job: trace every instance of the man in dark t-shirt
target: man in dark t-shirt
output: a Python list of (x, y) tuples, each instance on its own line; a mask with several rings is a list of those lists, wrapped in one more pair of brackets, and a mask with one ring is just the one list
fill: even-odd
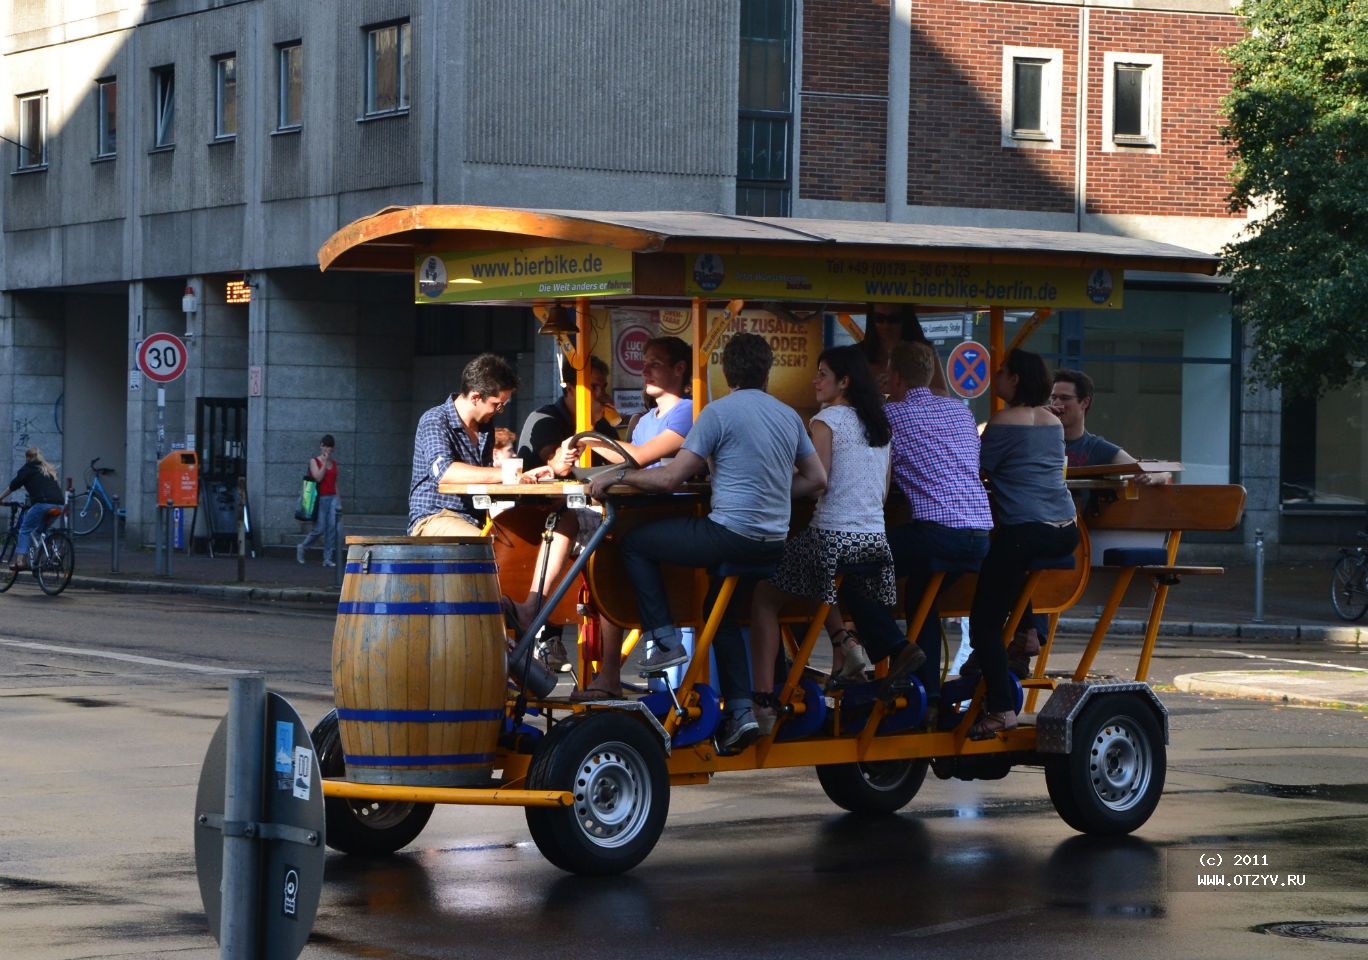
[[(1051, 410), (1062, 422), (1065, 435), (1067, 464), (1071, 467), (1134, 463), (1136, 459), (1119, 446), (1086, 430), (1086, 413), (1090, 409), (1094, 393), (1094, 381), (1086, 374), (1078, 370), (1060, 369), (1055, 372), (1049, 405)], [(1144, 485), (1167, 483), (1172, 478), (1169, 473), (1146, 473), (1135, 476), (1135, 482)]]
[[(568, 472), (568, 467), (561, 469), (561, 464), (553, 462), (562, 443), (575, 433), (575, 370), (567, 367), (561, 400), (541, 407), (528, 416), (519, 435), (516, 456), (522, 458), (524, 469), (529, 470), (542, 465), (552, 465), (558, 476)], [(608, 386), (609, 371), (607, 365), (598, 357), (591, 357), (588, 384), (591, 397), (591, 413), (595, 431), (614, 437), (613, 427), (602, 413), (610, 397)]]

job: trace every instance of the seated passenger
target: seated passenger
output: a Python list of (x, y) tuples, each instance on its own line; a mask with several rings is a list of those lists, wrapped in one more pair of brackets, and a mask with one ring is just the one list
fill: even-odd
[(1008, 406), (991, 417), (982, 436), (981, 467), (991, 484), (998, 525), (979, 575), (970, 618), (971, 643), (983, 673), (986, 691), (984, 710), (969, 732), (972, 739), (989, 739), (1018, 724), (1002, 630), (1028, 576), (1029, 565), (1035, 559), (1066, 555), (1077, 547), (1080, 535), (1075, 519), (1075, 507), (1064, 482), (1064, 432), (1060, 421), (1046, 406), (1051, 386), (1044, 362), (1038, 354), (1015, 349), (993, 376), (993, 390)]
[[(722, 351), (722, 368), (731, 393), (703, 408), (674, 461), (657, 469), (621, 470), (595, 478), (590, 493), (599, 498), (609, 486), (620, 482), (650, 492), (671, 492), (711, 464), (711, 511), (707, 518), (681, 517), (651, 522), (624, 535), (621, 544), (623, 559), (636, 596), (643, 639), (653, 642), (654, 650), (643, 663), (643, 676), (687, 662), (689, 656), (671, 613), (661, 565), (666, 563), (688, 567), (712, 567), (728, 561), (744, 564), (776, 564), (782, 557), (793, 497), (821, 495), (827, 476), (796, 412), (766, 392), (774, 355), (768, 343), (757, 334), (735, 333)], [(741, 604), (734, 599), (724, 611), (714, 646), (725, 712), (715, 740), (721, 752), (740, 752), (760, 735), (753, 712), (747, 653), (737, 618)], [(720, 589), (721, 579), (714, 576), (703, 609), (710, 611)]]
[[(911, 521), (887, 531), (897, 577), (907, 577), (904, 596), (907, 615), (912, 616), (932, 576), (931, 562), (942, 559), (975, 568), (987, 552), (992, 518), (979, 471), (980, 440), (972, 414), (961, 401), (937, 395), (929, 389), (935, 372), (934, 349), (927, 343), (901, 343), (893, 348), (889, 372), (890, 402), (883, 407), (891, 428), (891, 464), (893, 477), (909, 506)], [(880, 693), (885, 696), (915, 670), (923, 681), (932, 706), (939, 698), (941, 633), (937, 609), (934, 602), (914, 645), (907, 643), (889, 608), (843, 587), (840, 600), (852, 618), (871, 659), (894, 656)]]
[[(869, 303), (867, 308), (865, 335), (858, 345), (870, 364), (881, 393), (889, 394), (888, 380), (893, 349), (900, 343), (924, 343), (930, 346), (912, 304)], [(951, 394), (939, 357), (933, 349), (934, 372), (929, 387), (931, 393), (949, 398)]]
[[(883, 506), (888, 490), (890, 429), (869, 364), (857, 346), (827, 348), (820, 356), (813, 385), (822, 410), (809, 421), (811, 441), (828, 476), (827, 488), (817, 503), (809, 527), (786, 543), (779, 567), (771, 578), (757, 584), (752, 601), (750, 635), (755, 712), (762, 736), (769, 733), (775, 722), (775, 662), (779, 647), (779, 610), (790, 599), (804, 597), (830, 604), (825, 626), (834, 643), (847, 633), (837, 608), (834, 582), (839, 565), (852, 563), (881, 565), (877, 574), (847, 577), (849, 588), (885, 608), (897, 602), (891, 555), (883, 527)], [(845, 650), (852, 665), (864, 655), (857, 645)]]

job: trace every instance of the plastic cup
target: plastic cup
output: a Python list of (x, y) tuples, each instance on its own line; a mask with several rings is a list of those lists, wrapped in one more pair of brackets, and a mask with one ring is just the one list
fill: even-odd
[(502, 474), (500, 482), (504, 485), (516, 485), (522, 472), (523, 460), (516, 458), (511, 458), (503, 461), (501, 465)]

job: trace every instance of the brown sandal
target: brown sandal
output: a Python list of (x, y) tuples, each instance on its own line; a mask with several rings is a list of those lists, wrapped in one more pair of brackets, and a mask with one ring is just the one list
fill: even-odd
[(617, 701), (626, 699), (622, 691), (616, 692), (590, 686), (585, 688), (577, 688), (570, 693), (569, 700), (573, 703), (578, 703), (604, 701)]
[(995, 739), (998, 734), (1014, 728), (1018, 725), (1018, 718), (1014, 711), (1009, 710), (1004, 712), (982, 714), (969, 729), (968, 734), (969, 739), (978, 741)]

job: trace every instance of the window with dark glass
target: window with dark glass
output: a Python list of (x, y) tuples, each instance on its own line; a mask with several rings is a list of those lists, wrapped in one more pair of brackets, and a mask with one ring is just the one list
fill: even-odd
[(409, 21), (372, 28), (367, 31), (366, 111), (367, 115), (395, 112), (408, 109), (410, 102), (410, 28)]
[(19, 123), (18, 170), (31, 169), (45, 166), (47, 162), (47, 92), (41, 92), (18, 97)]
[(1113, 99), (1113, 136), (1117, 138), (1143, 139), (1148, 136), (1145, 112), (1147, 98), (1145, 88), (1147, 66), (1134, 64), (1115, 64)]
[(1047, 60), (1028, 58), (1016, 58), (1013, 62), (1013, 104), (1012, 123), (1014, 136), (1031, 135), (1044, 136), (1043, 110), (1044, 76)]
[(152, 72), (154, 100), (154, 148), (173, 146), (175, 141), (175, 72), (172, 66), (155, 67)]
[(792, 86), (793, 80), (794, 9), (792, 0), (741, 0), (737, 185), (736, 213), (749, 216), (788, 216), (791, 204), (791, 154), (793, 126)]
[(302, 43), (297, 41), (277, 46), (278, 79), (277, 130), (295, 129), (302, 125), (303, 78), (302, 73)]
[(215, 137), (219, 139), (235, 137), (237, 130), (237, 94), (236, 61), (235, 55), (230, 54), (215, 58), (214, 63), (215, 97)]
[(97, 81), (97, 157), (113, 157), (117, 151), (117, 82), (115, 78), (108, 78)]

